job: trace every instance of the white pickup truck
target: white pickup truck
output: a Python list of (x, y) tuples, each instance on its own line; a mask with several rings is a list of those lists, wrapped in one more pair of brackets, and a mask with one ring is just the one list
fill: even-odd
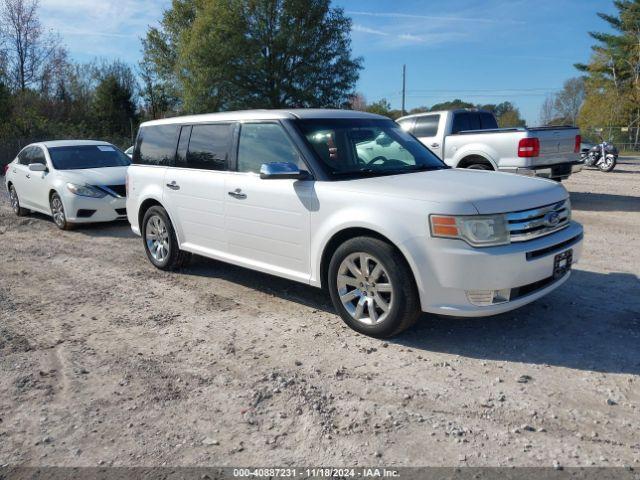
[(578, 128), (572, 127), (500, 128), (492, 112), (470, 109), (455, 110), (424, 113), (406, 116), (397, 120), (403, 129), (412, 134), (448, 165), (452, 167), (491, 170), (550, 178), (557, 180), (565, 179), (582, 168), (579, 159), (581, 139)]

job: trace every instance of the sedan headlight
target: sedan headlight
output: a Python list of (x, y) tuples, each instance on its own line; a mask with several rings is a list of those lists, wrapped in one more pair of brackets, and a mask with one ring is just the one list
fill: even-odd
[(450, 238), (460, 239), (475, 247), (481, 247), (503, 245), (510, 243), (510, 237), (507, 227), (507, 222), (504, 215), (480, 215), (458, 216), (430, 215), (430, 221), (431, 233), (433, 237)]
[(95, 198), (102, 198), (106, 196), (106, 193), (96, 188), (86, 185), (80, 185), (71, 183), (67, 183), (67, 187), (69, 191), (76, 195)]

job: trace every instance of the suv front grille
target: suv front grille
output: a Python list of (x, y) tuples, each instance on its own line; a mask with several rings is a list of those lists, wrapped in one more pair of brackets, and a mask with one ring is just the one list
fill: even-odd
[(524, 211), (514, 212), (506, 214), (507, 226), (512, 242), (521, 242), (547, 235), (560, 230), (568, 226), (571, 218), (571, 210), (570, 199), (534, 209)]

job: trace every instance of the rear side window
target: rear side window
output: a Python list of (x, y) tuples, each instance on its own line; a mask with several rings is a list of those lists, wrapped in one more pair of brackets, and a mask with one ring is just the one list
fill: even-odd
[(466, 113), (455, 113), (454, 117), (452, 129), (452, 134), (456, 134), (462, 131), (472, 130), (470, 123), (470, 114)]
[(482, 112), (480, 114), (479, 113), (481, 125), (481, 129), (494, 129), (498, 128), (498, 125), (494, 115), (490, 113), (486, 112)]
[(140, 130), (136, 147), (134, 152), (133, 159), (133, 164), (169, 166), (172, 165), (175, 157), (177, 141), (178, 129), (178, 125), (160, 125), (143, 127)]
[(23, 165), (27, 165), (30, 163), (31, 151), (32, 151), (34, 147), (27, 147), (20, 152), (18, 156), (18, 160), (19, 164)]
[(239, 142), (238, 159), (238, 171), (243, 172), (259, 172), (262, 164), (276, 162), (287, 162), (295, 164), (302, 170), (303, 166), (296, 149), (280, 125), (273, 123), (248, 123), (242, 125)]
[(428, 116), (417, 117), (413, 133), (417, 137), (432, 137), (437, 135), (438, 128), (440, 117), (440, 115), (430, 115)]
[(233, 125), (229, 124), (211, 124), (207, 125), (194, 125), (192, 128), (186, 159), (186, 163), (185, 167), (189, 168), (211, 170), (228, 170), (230, 151), (232, 141)]

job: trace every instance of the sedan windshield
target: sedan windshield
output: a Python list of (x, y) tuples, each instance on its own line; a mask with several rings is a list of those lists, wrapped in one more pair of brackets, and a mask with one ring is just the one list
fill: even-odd
[(83, 145), (79, 146), (74, 146), (52, 147), (48, 148), (53, 165), (56, 170), (68, 170), (85, 169), (126, 166), (130, 165), (130, 159), (125, 154), (115, 147), (110, 145)]
[(449, 168), (429, 150), (416, 139), (391, 120), (347, 119), (314, 119), (297, 121), (298, 126), (331, 177), (337, 178), (346, 178), (400, 174), (420, 171)]

